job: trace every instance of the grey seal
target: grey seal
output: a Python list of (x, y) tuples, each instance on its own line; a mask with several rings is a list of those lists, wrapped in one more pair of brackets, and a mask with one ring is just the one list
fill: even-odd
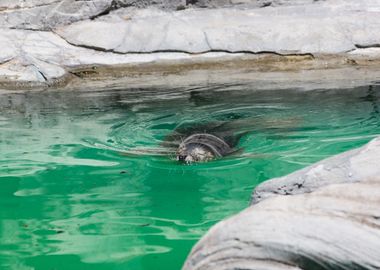
[(180, 144), (178, 148), (176, 153), (176, 157), (177, 161), (184, 162), (188, 164), (194, 162), (205, 162), (213, 160), (213, 159), (223, 157), (235, 151), (233, 149), (227, 142), (215, 135), (206, 133), (196, 133), (198, 134), (193, 134), (185, 138)]
[(182, 122), (167, 136), (166, 136), (161, 145), (170, 152), (172, 148), (172, 152), (176, 161), (187, 164), (199, 162), (206, 162), (225, 157), (232, 154), (240, 152), (241, 149), (237, 147), (241, 138), (247, 134), (247, 130), (242, 127), (238, 120), (242, 118), (242, 116), (233, 113), (229, 113), (220, 117), (219, 119), (215, 119), (212, 121), (188, 122)]

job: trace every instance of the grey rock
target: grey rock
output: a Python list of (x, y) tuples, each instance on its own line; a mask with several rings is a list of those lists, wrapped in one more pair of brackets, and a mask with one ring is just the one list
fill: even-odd
[(22, 8), (18, 8), (0, 13), (0, 20), (3, 26), (7, 26), (9, 28), (20, 29), (43, 30), (49, 30), (59, 25), (63, 25), (82, 20), (94, 17), (100, 14), (108, 11), (111, 8), (112, 0), (95, 0), (89, 1), (83, 0), (79, 1), (73, 0), (63, 0), (61, 1), (45, 2), (46, 4), (41, 5), (29, 6)]
[(270, 6), (307, 4), (314, 3), (312, 0), (294, 0), (290, 1), (278, 0), (274, 1), (258, 0), (138, 0), (78, 0), (0, 0), (0, 21), (1, 25), (19, 29), (48, 30), (52, 28), (89, 18), (92, 18), (106, 14), (113, 10), (125, 7), (148, 8), (153, 7), (168, 11), (182, 10), (186, 8), (216, 8), (238, 6), (236, 7), (254, 8)]
[(252, 8), (256, 8), (269, 6), (288, 5), (300, 4), (313, 3), (313, 0), (294, 0), (290, 1), (278, 0), (274, 1), (258, 0), (143, 0), (139, 1), (133, 0), (116, 0), (115, 2), (118, 7), (129, 7), (145, 8), (154, 7), (159, 8), (165, 10), (181, 10), (187, 8), (215, 8), (237, 6), (247, 7)]
[(267, 198), (279, 195), (290, 195), (307, 193), (312, 192), (324, 186), (341, 183), (351, 183), (370, 178), (380, 174), (379, 158), (380, 156), (380, 138), (377, 138), (361, 148), (352, 150), (324, 160), (298, 171), (283, 177), (272, 179), (261, 184), (253, 191), (251, 204), (255, 204)]
[(15, 58), (5, 64), (0, 66), (0, 79), (10, 78), (14, 81), (18, 81), (25, 82), (25, 81), (49, 83), (66, 75), (66, 71), (62, 67), (42, 61), (42, 60), (30, 58), (26, 59), (24, 58)]
[[(204, 10), (200, 9), (187, 10), (180, 12), (167, 12), (150, 9), (119, 12), (104, 16), (98, 21), (83, 21), (59, 28), (55, 31), (69, 43), (79, 46), (120, 53), (170, 51), (181, 51), (189, 53), (200, 53), (210, 51), (243, 52), (257, 53), (262, 52), (274, 52), (284, 54), (333, 54), (349, 52), (361, 46), (368, 46), (380, 44), (380, 14), (380, 3), (370, 3), (370, 17), (367, 9), (358, 7), (353, 1), (328, 3), (322, 2), (318, 4), (284, 6), (251, 10), (231, 8), (227, 9)], [(114, 29), (119, 29), (118, 38), (114, 39), (115, 33)]]
[(0, 10), (20, 9), (22, 9), (34, 7), (47, 5), (61, 1), (62, 0), (0, 0)]
[[(237, 6), (256, 8), (272, 6), (272, 7), (282, 5), (296, 5), (317, 3), (317, 1), (311, 0), (276, 0), (272, 1), (268, 0), (137, 0), (111, 0), (107, 2), (107, 8), (110, 10), (126, 7), (146, 8), (153, 7), (171, 11), (176, 10), (181, 10), (187, 8), (215, 8)], [(36, 12), (32, 8), (48, 6), (49, 9), (53, 9), (59, 6), (67, 6), (71, 3), (66, 0), (0, 0), (0, 11), (6, 10), (8, 12), (19, 10)], [(74, 9), (68, 9), (66, 15), (71, 15), (75, 18), (77, 11)], [(86, 1), (87, 2), (94, 2), (96, 6), (96, 0)], [(81, 2), (80, 0), (75, 2)]]
[(164, 0), (142, 0), (138, 1), (134, 0), (116, 0), (115, 2), (118, 8), (119, 7), (130, 7), (145, 8), (154, 7), (166, 10), (174, 10), (181, 9), (185, 8), (187, 4), (187, 0), (170, 0), (172, 1)]
[[(219, 223), (210, 229), (208, 233), (199, 241), (190, 254), (183, 268), (184, 270), (229, 269), (250, 269), (254, 270), (279, 269), (380, 269), (380, 170), (378, 165), (380, 150), (380, 137), (359, 149), (347, 152), (321, 162), (311, 167), (284, 178), (271, 181), (270, 185), (262, 184), (269, 195), (265, 196), (265, 200), (251, 206), (237, 215)], [(308, 185), (311, 189), (299, 189), (294, 196), (273, 196), (277, 186), (281, 187), (285, 185), (291, 186), (297, 178), (293, 175), (306, 179), (304, 185)], [(297, 193), (315, 190), (310, 193), (299, 194)], [(268, 191), (271, 185), (272, 192)]]
[(369, 48), (362, 48), (354, 50), (350, 52), (349, 53), (350, 56), (362, 56), (369, 58), (378, 55), (380, 55), (380, 47), (371, 47)]
[(302, 5), (311, 4), (315, 4), (319, 1), (309, 0), (188, 0), (187, 2), (196, 7), (209, 8), (214, 8), (227, 7), (236, 6), (246, 8), (263, 8), (267, 7), (286, 6)]
[[(23, 78), (34, 78), (39, 81), (44, 77), (20, 74), (44, 63), (55, 69), (50, 72), (45, 71), (47, 78), (53, 78), (69, 68), (82, 65), (111, 65), (145, 63), (159, 61), (176, 60), (207, 59), (220, 56), (232, 58), (237, 57), (254, 57), (263, 52), (278, 54), (339, 54), (347, 52), (351, 58), (368, 58), (375, 59), (380, 57), (379, 47), (380, 3), (376, 1), (357, 2), (353, 0), (341, 1), (283, 0), (269, 1), (253, 0), (193, 1), (145, 0), (141, 1), (121, 0), (42, 0), (20, 1), (0, 0), (0, 68), (2, 78), (11, 78), (19, 82)], [(178, 4), (186, 4), (187, 10), (175, 11)], [(198, 8), (202, 6), (217, 9)]]
[(8, 37), (4, 35), (0, 35), (0, 45), (2, 49), (1, 48), (0, 59), (0, 64), (8, 61), (17, 56), (18, 52), (12, 40)]
[(192, 55), (181, 53), (127, 54), (123, 55), (119, 54), (105, 52), (73, 46), (52, 32), (44, 31), (30, 31), (10, 29), (2, 29), (0, 37), (0, 47), (4, 48), (0, 54), (0, 80), (8, 80), (16, 82), (42, 82), (59, 79), (61, 77), (68, 75), (67, 69), (72, 67), (94, 65), (110, 65), (150, 63), (158, 61), (188, 60), (203, 61), (214, 58), (221, 59), (240, 57), (242, 55), (232, 55), (217, 52), (199, 55)]
[[(234, 4), (229, 0), (217, 0), (219, 1), (211, 0), (187, 0), (186, 3), (194, 6), (205, 8), (217, 8), (231, 5)], [(248, 2), (257, 2), (251, 0)], [(233, 3), (235, 4), (242, 4), (240, 3)]]
[[(128, 20), (120, 21), (86, 21), (57, 29), (56, 32), (71, 44), (78, 46), (83, 46), (105, 51), (110, 51), (120, 53), (127, 53), (144, 52), (149, 53), (163, 51), (176, 51), (193, 52), (197, 53), (210, 51), (210, 48), (205, 40), (205, 35), (203, 31), (193, 26), (181, 16), (171, 15), (158, 10), (152, 10), (147, 14), (147, 10), (136, 10), (135, 16)], [(117, 32), (113, 29), (120, 29)]]
[(263, 270), (286, 269), (380, 269), (380, 178), (376, 177), (362, 182), (328, 186), (312, 193), (286, 197), (280, 196), (271, 198), (252, 206), (235, 216), (219, 223), (210, 229), (208, 233), (194, 247), (183, 268), (184, 270), (239, 269)]

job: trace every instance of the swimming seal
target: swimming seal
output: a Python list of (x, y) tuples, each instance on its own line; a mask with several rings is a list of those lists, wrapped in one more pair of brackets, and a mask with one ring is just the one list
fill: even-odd
[(205, 133), (200, 133), (198, 134), (193, 134), (184, 139), (180, 144), (177, 151), (176, 156), (178, 161), (184, 162), (188, 164), (194, 162), (206, 162), (218, 158), (225, 156), (233, 152), (232, 147), (226, 142), (222, 139), (214, 135)]
[(188, 122), (184, 122), (180, 124), (169, 134), (165, 138), (161, 144), (163, 148), (168, 150), (173, 149), (174, 159), (180, 162), (188, 164), (196, 162), (205, 162), (220, 158), (239, 152), (241, 149), (237, 147), (241, 137), (247, 134), (246, 130), (241, 130), (240, 124), (235, 125), (235, 124), (239, 117), (230, 113), (225, 117), (228, 119), (217, 119), (212, 121)]

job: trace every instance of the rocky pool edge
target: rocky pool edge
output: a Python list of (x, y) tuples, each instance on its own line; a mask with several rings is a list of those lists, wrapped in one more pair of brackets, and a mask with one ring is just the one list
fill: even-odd
[(350, 67), (357, 68), (378, 67), (380, 59), (380, 3), (376, 1), (313, 1), (309, 0), (293, 1), (213, 1), (187, 1), (183, 9), (178, 9), (183, 1), (153, 1), (139, 6), (137, 1), (115, 0), (67, 1), (39, 0), (28, 3), (13, 1), (4, 1), (0, 7), (0, 45), (3, 49), (0, 53), (0, 89), (25, 89), (58, 88), (79, 84), (85, 79), (100, 80), (119, 78), (133, 79), (152, 75), (163, 77), (169, 74), (191, 72), (195, 70), (208, 72), (217, 70), (282, 71), (325, 70)]

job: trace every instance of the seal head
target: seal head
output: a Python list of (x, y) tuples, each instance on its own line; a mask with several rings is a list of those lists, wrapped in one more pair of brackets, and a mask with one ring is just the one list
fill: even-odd
[(198, 134), (194, 134), (189, 136), (184, 140), (180, 144), (177, 151), (176, 156), (178, 161), (184, 162), (188, 164), (194, 162), (206, 162), (212, 160), (216, 158), (222, 157), (232, 152), (232, 148), (223, 140), (215, 135), (204, 133), (200, 133)]

